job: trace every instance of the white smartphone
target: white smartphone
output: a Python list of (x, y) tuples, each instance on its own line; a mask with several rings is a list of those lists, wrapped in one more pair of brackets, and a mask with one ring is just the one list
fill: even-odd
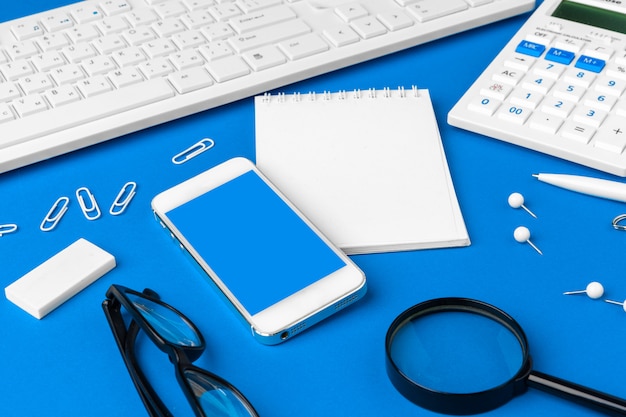
[(157, 218), (215, 286), (251, 331), (256, 340), (269, 345), (277, 344), (288, 339), (361, 298), (366, 292), (365, 274), (340, 250), (331, 243), (247, 158), (233, 158), (159, 194), (152, 200), (152, 208)]

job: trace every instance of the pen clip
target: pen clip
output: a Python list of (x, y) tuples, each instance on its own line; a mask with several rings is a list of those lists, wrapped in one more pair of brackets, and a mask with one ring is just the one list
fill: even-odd
[(17, 231), (18, 227), (16, 224), (3, 224), (1, 225), (0, 226), (0, 237), (1, 237), (6, 234), (12, 233)]
[(212, 139), (208, 138), (204, 138), (198, 142), (176, 155), (172, 159), (172, 163), (179, 165), (184, 163), (206, 151), (214, 147), (215, 143)]
[[(89, 221), (95, 220), (99, 218), (101, 214), (100, 209), (96, 201), (94, 196), (87, 187), (81, 187), (76, 190), (76, 196), (78, 200), (79, 204), (84, 215)], [(87, 206), (82, 194), (86, 194), (89, 199), (90, 206)]]
[(136, 192), (137, 184), (131, 181), (126, 183), (121, 189), (113, 203), (109, 211), (111, 215), (115, 216), (120, 215), (125, 211), (133, 197), (135, 196)]
[(40, 225), (40, 230), (46, 232), (53, 230), (56, 226), (67, 210), (69, 202), (69, 198), (64, 196), (59, 198), (58, 198), (50, 209)]

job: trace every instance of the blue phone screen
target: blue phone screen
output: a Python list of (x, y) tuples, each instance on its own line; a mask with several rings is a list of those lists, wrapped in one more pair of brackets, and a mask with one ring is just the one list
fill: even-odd
[(334, 253), (273, 191), (256, 173), (250, 171), (190, 201), (167, 213), (168, 217), (247, 310), (253, 315), (325, 276), (345, 266), (345, 262)]

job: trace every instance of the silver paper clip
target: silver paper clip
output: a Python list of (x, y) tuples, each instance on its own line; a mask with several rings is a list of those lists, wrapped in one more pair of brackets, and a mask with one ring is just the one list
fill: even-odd
[(57, 199), (43, 220), (40, 226), (40, 230), (46, 232), (53, 230), (61, 219), (67, 210), (69, 202), (69, 198), (64, 196)]
[(0, 237), (1, 237), (6, 234), (12, 233), (17, 231), (18, 227), (16, 224), (2, 224), (4, 225), (0, 225)]
[(204, 138), (198, 142), (176, 155), (172, 159), (172, 163), (179, 165), (184, 163), (206, 151), (212, 148), (215, 144), (213, 140), (209, 138)]
[[(98, 219), (101, 215), (100, 209), (93, 195), (87, 187), (82, 187), (76, 190), (76, 198), (77, 198), (82, 211), (85, 217), (90, 221)], [(83, 199), (83, 194), (86, 194), (89, 199), (90, 206), (87, 206), (84, 197)]]
[(131, 181), (126, 183), (122, 188), (118, 194), (109, 211), (111, 215), (116, 216), (121, 214), (125, 211), (133, 197), (135, 196), (136, 192), (137, 184)]

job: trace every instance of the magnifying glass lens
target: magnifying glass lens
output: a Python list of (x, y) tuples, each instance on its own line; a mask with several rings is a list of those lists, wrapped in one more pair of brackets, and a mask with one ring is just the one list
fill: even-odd
[(404, 375), (415, 383), (431, 391), (454, 394), (469, 394), (489, 390), (511, 381), (522, 367), (525, 359), (525, 353), (517, 336), (509, 328), (498, 321), (480, 314), (456, 311), (441, 311), (434, 314), (427, 314), (410, 317), (398, 327), (390, 346), (390, 356), (397, 367)]

